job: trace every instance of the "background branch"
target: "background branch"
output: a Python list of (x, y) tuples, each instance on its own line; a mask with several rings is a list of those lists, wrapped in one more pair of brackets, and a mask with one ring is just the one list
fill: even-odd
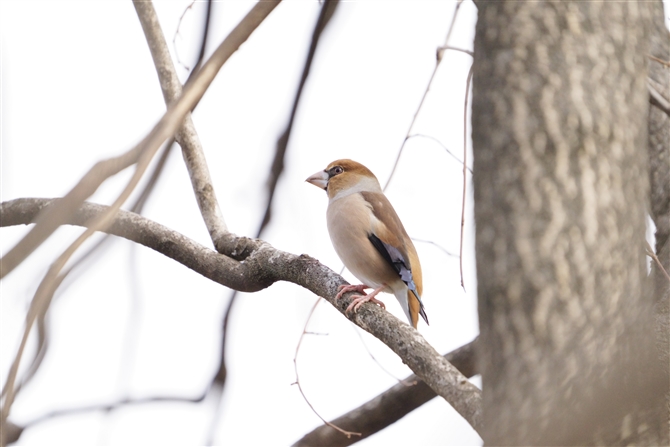
[(145, 138), (131, 150), (120, 156), (96, 164), (64, 198), (60, 199), (58, 207), (51, 207), (48, 213), (40, 217), (34, 228), (0, 259), (0, 279), (8, 274), (28, 256), (78, 209), (82, 202), (94, 192), (106, 178), (117, 173), (136, 162), (142, 155), (150, 157), (155, 153), (163, 142), (176, 132), (188, 112), (195, 106), (209, 86), (222, 66), (278, 4), (280, 0), (270, 0), (257, 3), (245, 17), (222, 42), (209, 60), (203, 66), (191, 83), (185, 88), (180, 99), (169, 106), (168, 110)]
[[(340, 0), (324, 0), (313, 31), (309, 48), (291, 110), (287, 125), (276, 143), (275, 152), (266, 184), (267, 192), (265, 211), (255, 237), (260, 238), (272, 218), (272, 209), (277, 185), (284, 168), (284, 161), (299, 104), (314, 58), (323, 31), (330, 21)], [(226, 347), (229, 342), (229, 322), (238, 294), (234, 289), (231, 294), (223, 316), (221, 349), (219, 367), (213, 379), (215, 385), (220, 385), (221, 397), (224, 389), (227, 376), (226, 357)], [(213, 439), (216, 423), (219, 418), (215, 416), (210, 429), (209, 444), (213, 444)], [(211, 390), (218, 389), (214, 385)]]
[(398, 151), (394, 164), (387, 180), (383, 188), (383, 191), (387, 189), (394, 175), (406, 143), (411, 138), (411, 134), (419, 114), (427, 97), (441, 62), (442, 61), (443, 49), (447, 47), (454, 27), (459, 10), (463, 0), (458, 0), (456, 4), (450, 25), (443, 46), (437, 49), (436, 60), (435, 66), (419, 104), (406, 133), (406, 135)]
[[(309, 48), (291, 110), (288, 123), (277, 141), (275, 152), (266, 184), (267, 192), (265, 210), (255, 238), (260, 238), (272, 218), (272, 208), (279, 179), (284, 170), (284, 160), (303, 89), (307, 80), (321, 35), (326, 26), (330, 21), (338, 4), (338, 0), (326, 0), (323, 4), (315, 25)], [(219, 390), (219, 403), (209, 431), (208, 445), (212, 445), (222, 396), (228, 374), (228, 369), (226, 365), (226, 346), (230, 343), (228, 330), (231, 315), (237, 299), (237, 290), (233, 290), (230, 294), (227, 305), (224, 311), (221, 333), (221, 350), (219, 354), (219, 367), (214, 375), (211, 391)]]
[(264, 229), (269, 223), (271, 218), (273, 198), (279, 178), (284, 168), (284, 160), (303, 90), (310, 72), (311, 68), (322, 33), (330, 21), (338, 6), (339, 0), (324, 0), (311, 38), (310, 45), (292, 107), (287, 126), (277, 141), (275, 154), (267, 183), (267, 189), (268, 193), (265, 212), (257, 233), (256, 237), (260, 237)]
[[(324, 446), (344, 446), (351, 445), (382, 430), (435, 397), (435, 392), (416, 375), (412, 374), (396, 385), (366, 403), (331, 421), (332, 424), (350, 431), (361, 433), (361, 436), (345, 437), (339, 432), (325, 424), (316, 428), (295, 443), (293, 447)], [(445, 358), (465, 376), (469, 378), (476, 374), (475, 351), (477, 339), (445, 355)], [(414, 384), (407, 387), (406, 383)]]

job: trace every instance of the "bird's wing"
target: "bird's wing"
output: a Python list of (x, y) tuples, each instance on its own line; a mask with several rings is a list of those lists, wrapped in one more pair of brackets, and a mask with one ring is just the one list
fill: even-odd
[[(411, 241), (394, 209), (384, 194), (371, 192), (361, 192), (362, 196), (370, 206), (374, 215), (378, 222), (367, 237), (374, 247), (394, 270), (412, 293), (418, 303), (418, 314), (428, 323), (427, 316), (420, 296), (421, 282), (419, 266), (418, 289), (412, 272), (411, 257), (415, 258), (418, 265), (418, 258), (414, 252), (413, 246), (409, 247)], [(408, 295), (408, 302), (412, 298)]]

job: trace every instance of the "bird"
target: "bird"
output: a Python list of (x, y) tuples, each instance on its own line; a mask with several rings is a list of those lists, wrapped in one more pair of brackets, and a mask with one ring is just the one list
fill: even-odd
[[(385, 307), (376, 297), (380, 292), (393, 293), (398, 300), (410, 324), (416, 329), (420, 315), (428, 325), (428, 319), (421, 298), (423, 289), (421, 265), (415, 248), (402, 223), (383, 191), (376, 176), (364, 165), (349, 159), (342, 159), (331, 162), (325, 169), (308, 177), (306, 181), (326, 191), (329, 199), (327, 211), (327, 227), (334, 249), (345, 266), (362, 284), (340, 286), (336, 300), (348, 292), (357, 292), (346, 312), (357, 311), (363, 303), (370, 302)], [(368, 295), (365, 289), (374, 289)]]

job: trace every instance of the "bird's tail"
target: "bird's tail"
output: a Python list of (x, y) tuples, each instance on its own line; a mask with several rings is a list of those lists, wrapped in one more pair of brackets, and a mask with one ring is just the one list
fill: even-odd
[(407, 298), (410, 311), (412, 325), (416, 328), (418, 323), (418, 317), (421, 316), (426, 323), (429, 324), (425, 308), (417, 291), (416, 290), (408, 289), (407, 294)]

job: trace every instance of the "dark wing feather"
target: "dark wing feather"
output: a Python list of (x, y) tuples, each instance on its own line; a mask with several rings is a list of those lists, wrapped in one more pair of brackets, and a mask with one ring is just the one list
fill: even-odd
[(412, 273), (407, 261), (399, 249), (389, 244), (383, 242), (383, 241), (373, 234), (369, 234), (368, 238), (372, 244), (381, 255), (394, 269), (400, 277), (417, 299), (420, 305), (419, 313), (426, 323), (428, 324), (427, 316), (422, 302), (413, 280)]

